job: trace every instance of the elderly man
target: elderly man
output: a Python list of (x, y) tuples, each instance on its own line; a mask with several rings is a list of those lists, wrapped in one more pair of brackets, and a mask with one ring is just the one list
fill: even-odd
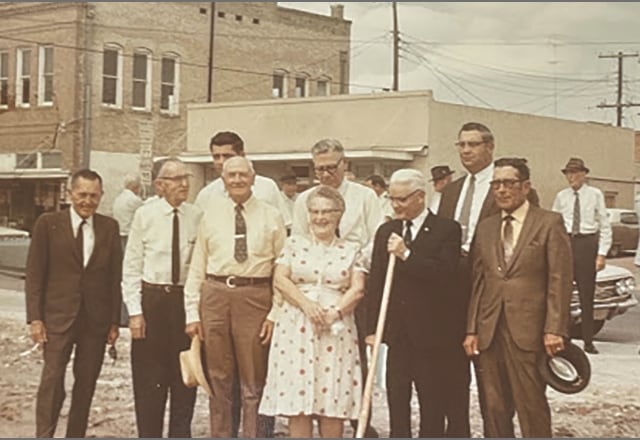
[(397, 258), (384, 335), (384, 339), (389, 347), (387, 362), (387, 395), (390, 425), (390, 438), (412, 438), (410, 402), (413, 382), (416, 386), (420, 407), (420, 424), (419, 437), (444, 437), (448, 376), (462, 353), (460, 341), (451, 327), (458, 312), (456, 303), (446, 293), (449, 281), (455, 276), (458, 263), (461, 236), (460, 227), (455, 221), (433, 215), (426, 207), (426, 184), (423, 174), (416, 170), (404, 169), (394, 172), (390, 180), (389, 197), (395, 213), (395, 219), (378, 228), (375, 240), (369, 285), (368, 342), (372, 342), (381, 301), (389, 255), (394, 254)]
[(545, 393), (546, 385), (538, 369), (539, 358), (546, 355), (551, 356), (564, 348), (564, 338), (568, 333), (572, 287), (572, 262), (571, 247), (560, 215), (531, 205), (527, 199), (527, 194), (530, 190), (530, 175), (525, 159), (497, 159), (490, 185), (500, 212), (485, 219), (478, 226), (472, 255), (473, 263), (473, 290), (468, 312), (467, 333), (464, 343), (466, 354), (475, 359), (480, 405), (484, 423), (484, 437), (514, 438), (513, 415), (517, 412), (523, 437), (552, 437), (550, 412)]
[(263, 437), (265, 426), (258, 423), (258, 408), (266, 378), (268, 349), (273, 323), (266, 319), (272, 304), (271, 278), (276, 258), (279, 254), (286, 238), (286, 230), (280, 213), (272, 206), (251, 194), (256, 174), (250, 162), (242, 157), (233, 157), (224, 162), (222, 176), (228, 197), (211, 197), (199, 228), (188, 278), (185, 288), (186, 332), (190, 335), (197, 335), (204, 340), (207, 370), (213, 392), (210, 403), (211, 437), (230, 437), (232, 433), (232, 385), (237, 369), (240, 384), (242, 407), (242, 436), (247, 437)]
[(156, 202), (144, 205), (135, 213), (125, 254), (123, 269), (123, 295), (129, 311), (129, 324), (132, 340), (131, 359), (136, 418), (139, 437), (162, 438), (164, 415), (167, 396), (170, 391), (170, 409), (168, 437), (191, 437), (191, 423), (197, 390), (187, 388), (182, 381), (179, 363), (179, 353), (189, 348), (190, 342), (185, 332), (185, 317), (183, 288), (202, 211), (186, 202), (189, 191), (189, 174), (186, 166), (174, 158), (165, 162), (159, 172), (156, 183), (164, 197)]
[(431, 180), (434, 193), (429, 208), (432, 213), (436, 214), (438, 213), (442, 192), (447, 185), (451, 182), (454, 171), (450, 169), (448, 165), (439, 165), (431, 168), (430, 172), (432, 177)]
[(123, 250), (126, 246), (127, 240), (135, 211), (144, 203), (139, 196), (141, 188), (141, 185), (139, 176), (129, 175), (125, 177), (124, 188), (120, 194), (115, 198), (112, 209), (113, 215), (119, 225)]
[(76, 172), (71, 177), (69, 195), (71, 202), (71, 209), (41, 215), (35, 224), (28, 255), (25, 282), (27, 321), (30, 325), (32, 341), (42, 345), (44, 363), (36, 403), (36, 437), (53, 437), (65, 396), (65, 374), (71, 354), (75, 349), (73, 361), (74, 383), (66, 433), (66, 437), (85, 437), (90, 408), (96, 384), (103, 362), (106, 344), (114, 344), (117, 338), (121, 304), (121, 283), (122, 253), (118, 225), (115, 220), (96, 213), (103, 193), (101, 177), (94, 171), (84, 169)]
[(576, 284), (578, 288), (581, 308), (581, 326), (584, 351), (591, 354), (598, 354), (597, 350), (593, 343), (593, 307), (596, 273), (605, 267), (606, 257), (612, 242), (612, 229), (607, 215), (604, 197), (602, 191), (586, 184), (586, 176), (589, 171), (581, 158), (570, 158), (566, 166), (562, 171), (570, 186), (560, 191), (555, 198), (552, 210), (562, 214), (566, 230), (570, 236), (573, 255), (573, 269)]

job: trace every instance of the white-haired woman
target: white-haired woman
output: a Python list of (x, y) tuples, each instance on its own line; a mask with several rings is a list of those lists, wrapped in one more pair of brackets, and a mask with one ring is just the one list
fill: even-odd
[(342, 438), (344, 420), (358, 418), (362, 385), (356, 326), (353, 315), (353, 310), (363, 295), (365, 280), (358, 245), (338, 238), (336, 233), (344, 208), (344, 200), (337, 190), (326, 186), (319, 186), (308, 196), (307, 203), (311, 237), (293, 236), (288, 238), (274, 273), (274, 287), (283, 293), (285, 300), (274, 330), (270, 354), (267, 381), (260, 407), (261, 414), (288, 416), (290, 437), (312, 437), (313, 419), (317, 419), (321, 437)]

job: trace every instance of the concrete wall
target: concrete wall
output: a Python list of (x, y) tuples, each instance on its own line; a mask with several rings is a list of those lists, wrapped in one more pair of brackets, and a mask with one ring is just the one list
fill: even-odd
[(103, 180), (103, 187), (104, 193), (98, 211), (107, 215), (111, 215), (114, 200), (124, 187), (124, 179), (127, 174), (135, 174), (139, 171), (140, 161), (138, 155), (127, 153), (117, 153), (96, 151), (92, 153), (93, 169), (100, 174)]

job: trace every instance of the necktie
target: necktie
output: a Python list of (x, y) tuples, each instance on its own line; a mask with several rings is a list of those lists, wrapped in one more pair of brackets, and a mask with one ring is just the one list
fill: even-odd
[(403, 238), (404, 241), (406, 246), (408, 247), (411, 245), (412, 239), (412, 230), (411, 232), (412, 221), (408, 219), (405, 223), (406, 228), (405, 231)]
[(171, 257), (172, 267), (172, 284), (177, 285), (180, 279), (180, 245), (179, 222), (178, 212), (177, 208), (173, 208), (173, 213), (172, 241), (172, 253)]
[(242, 214), (243, 206), (239, 203), (235, 208), (236, 213), (235, 216), (235, 240), (234, 257), (237, 261), (241, 263), (247, 260), (248, 255), (247, 252), (246, 227), (245, 219)]
[(83, 226), (87, 223), (84, 218), (79, 225), (76, 233), (75, 242), (76, 248), (80, 257), (81, 262), (84, 268), (84, 239)]
[(575, 195), (573, 211), (573, 217), (571, 233), (573, 235), (580, 234), (580, 221), (581, 223), (579, 194), (576, 190)]
[(503, 244), (505, 263), (508, 264), (513, 255), (514, 246), (514, 242), (513, 227), (512, 220), (514, 220), (514, 216), (508, 215), (503, 218), (504, 225), (503, 232)]
[(464, 199), (460, 214), (459, 222), (463, 227), (463, 232), (462, 243), (465, 244), (470, 233), (469, 228), (471, 210), (472, 204), (475, 188), (475, 175), (471, 175), (468, 188)]

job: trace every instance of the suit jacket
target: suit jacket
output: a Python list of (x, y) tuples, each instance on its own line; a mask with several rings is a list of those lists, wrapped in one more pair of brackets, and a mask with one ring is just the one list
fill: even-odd
[[(453, 316), (456, 311), (456, 298), (450, 292), (447, 285), (455, 273), (458, 262), (461, 237), (461, 228), (457, 223), (430, 213), (410, 246), (411, 254), (405, 262), (397, 258), (384, 335), (384, 340), (391, 345), (400, 338), (408, 338), (413, 347), (428, 348), (458, 345), (462, 343), (462, 335), (457, 332), (449, 331)], [(369, 318), (367, 324), (368, 334), (373, 334), (376, 328), (389, 257), (387, 250), (387, 241), (392, 231), (402, 236), (402, 220), (392, 220), (380, 226), (375, 236), (371, 267), (366, 298)]]
[(122, 299), (121, 290), (122, 252), (118, 224), (114, 219), (96, 213), (93, 218), (95, 237), (95, 245), (87, 266), (83, 267), (81, 256), (76, 248), (69, 209), (64, 211), (44, 214), (39, 217), (34, 227), (27, 260), (26, 280), (25, 287), (26, 295), (27, 321), (43, 320), (48, 332), (61, 333), (69, 329), (82, 307), (87, 315), (89, 324), (95, 331), (107, 333), (110, 325), (118, 325)]
[(535, 207), (530, 206), (509, 264), (505, 264), (501, 237), (502, 219), (500, 213), (483, 220), (476, 231), (472, 258), (473, 288), (468, 312), (467, 333), (478, 335), (480, 351), (486, 349), (491, 343), (501, 312), (503, 312), (509, 331), (518, 347), (529, 352), (542, 349), (544, 332), (568, 337), (573, 273), (570, 241), (564, 227), (561, 215)]

